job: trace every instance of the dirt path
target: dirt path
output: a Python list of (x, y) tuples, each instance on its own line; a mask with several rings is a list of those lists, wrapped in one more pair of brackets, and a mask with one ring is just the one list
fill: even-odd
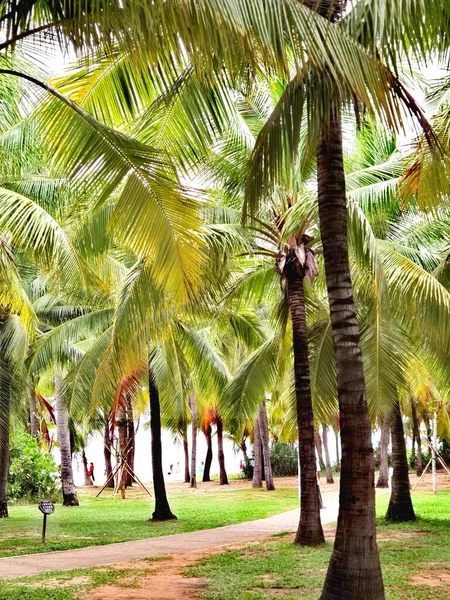
[[(146, 575), (140, 576), (138, 588), (126, 588), (116, 585), (110, 585), (99, 587), (85, 595), (83, 600), (196, 600), (202, 599), (201, 592), (206, 584), (206, 578), (188, 577), (184, 574), (186, 568), (204, 558), (223, 551), (217, 548), (206, 551), (185, 553), (172, 556), (151, 564), (141, 562), (121, 563), (114, 566), (118, 568), (129, 569), (141, 568), (147, 571)], [(325, 536), (328, 541), (335, 537), (335, 527), (324, 527)], [(247, 544), (232, 544), (227, 549), (239, 549)]]

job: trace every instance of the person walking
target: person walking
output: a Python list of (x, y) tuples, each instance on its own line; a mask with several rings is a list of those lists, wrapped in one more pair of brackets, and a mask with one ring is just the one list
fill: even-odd
[(89, 468), (89, 475), (93, 483), (95, 481), (94, 470), (94, 465), (91, 461)]

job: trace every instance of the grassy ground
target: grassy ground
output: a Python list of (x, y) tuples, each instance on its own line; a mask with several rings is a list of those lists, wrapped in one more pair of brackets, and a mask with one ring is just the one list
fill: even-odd
[[(332, 548), (330, 537), (324, 547), (317, 549), (305, 549), (292, 546), (292, 536), (274, 536), (269, 542), (249, 544), (242, 548), (212, 555), (185, 570), (185, 576), (206, 578), (206, 587), (196, 590), (199, 596), (184, 595), (186, 599), (200, 597), (214, 600), (274, 600), (278, 598), (285, 600), (316, 600), (320, 592)], [(450, 548), (448, 542), (450, 531), (450, 490), (433, 497), (430, 493), (414, 494), (414, 504), (419, 518), (415, 523), (394, 525), (386, 523), (382, 517), (387, 506), (387, 496), (379, 496), (377, 505), (379, 543), (387, 600), (450, 600)], [(142, 560), (127, 567), (103, 567), (53, 574), (0, 583), (0, 600), (76, 600), (87, 598), (105, 585), (108, 597), (127, 597), (123, 588), (140, 588), (144, 577), (148, 590), (152, 569), (155, 576), (163, 567), (151, 563), (164, 559), (150, 559), (146, 569)]]
[[(187, 576), (208, 577), (206, 589), (201, 592), (204, 598), (220, 600), (263, 600), (279, 598), (286, 600), (316, 600), (320, 594), (332, 547), (332, 541), (328, 540), (324, 547), (317, 549), (307, 549), (294, 547), (290, 538), (249, 545), (244, 548), (214, 555), (198, 563), (187, 571)], [(414, 494), (413, 498), (418, 520), (413, 523), (395, 525), (386, 523), (383, 517), (387, 506), (388, 496), (379, 497), (377, 506), (379, 545), (387, 600), (450, 600), (450, 492), (446, 491), (435, 497), (429, 493)]]
[(42, 516), (35, 505), (10, 507), (10, 519), (0, 521), (0, 557), (113, 543), (218, 527), (270, 516), (298, 506), (297, 489), (279, 489), (269, 495), (261, 489), (231, 489), (227, 492), (210, 490), (207, 494), (200, 491), (178, 492), (170, 496), (171, 507), (179, 520), (162, 523), (149, 522), (153, 509), (152, 498), (123, 500), (101, 497), (81, 497), (81, 506), (73, 508), (56, 507), (55, 513), (48, 518), (47, 543), (44, 547), (40, 541), (42, 522)]

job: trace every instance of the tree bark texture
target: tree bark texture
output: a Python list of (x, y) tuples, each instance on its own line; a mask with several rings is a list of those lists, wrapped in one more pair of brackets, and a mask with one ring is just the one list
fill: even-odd
[(135, 431), (133, 409), (131, 395), (127, 393), (125, 397), (126, 405), (125, 409), (127, 429), (127, 448), (126, 457), (128, 468), (126, 472), (126, 478), (125, 482), (127, 487), (131, 487), (134, 481), (132, 473), (134, 473), (135, 451)]
[(162, 461), (161, 421), (161, 416), (159, 394), (150, 364), (148, 368), (149, 374), (150, 421), (152, 458), (153, 483), (155, 499), (155, 509), (152, 515), (152, 521), (164, 521), (178, 518), (171, 512), (166, 492)]
[(183, 445), (185, 461), (185, 467), (184, 482), (186, 483), (190, 483), (189, 457), (188, 439), (187, 436), (187, 427), (186, 427), (183, 432)]
[(197, 416), (196, 397), (194, 392), (191, 393), (189, 403), (191, 412), (192, 426), (192, 439), (191, 462), (191, 470), (190, 487), (197, 488), (196, 473), (196, 462), (197, 440)]
[(112, 466), (111, 459), (111, 449), (112, 443), (110, 427), (110, 422), (108, 418), (105, 423), (104, 434), (104, 447), (103, 451), (104, 453), (105, 469), (107, 484), (107, 488), (114, 488), (114, 482)]
[(393, 411), (391, 424), (392, 444), (392, 462), (393, 468), (392, 487), (389, 505), (386, 515), (387, 519), (398, 522), (411, 521), (416, 520), (411, 498), (409, 478), (408, 465), (405, 440), (400, 405), (398, 398)]
[(326, 478), (327, 484), (333, 484), (334, 480), (332, 472), (332, 468), (330, 458), (328, 444), (328, 427), (326, 424), (322, 424), (322, 432), (323, 446), (325, 457)]
[(228, 480), (225, 465), (225, 459), (223, 445), (223, 423), (222, 419), (220, 415), (218, 415), (216, 420), (217, 432), (218, 455), (219, 469), (219, 481), (220, 485), (228, 485)]
[(310, 375), (304, 291), (304, 277), (292, 269), (288, 276), (288, 299), (292, 324), (296, 404), (299, 441), (300, 483), (300, 518), (295, 543), (304, 546), (314, 546), (324, 543), (324, 536), (320, 516), (320, 499), (317, 478), (315, 450), (315, 438), (313, 412), (310, 384)]
[(58, 440), (60, 449), (61, 461), (61, 475), (63, 498), (63, 506), (78, 506), (79, 504), (74, 483), (72, 464), (72, 459), (69, 428), (68, 415), (67, 410), (61, 397), (62, 389), (62, 379), (60, 375), (55, 375), (55, 392), (56, 418), (58, 429)]
[(212, 462), (213, 457), (212, 444), (212, 427), (209, 423), (204, 433), (207, 445), (207, 451), (205, 460), (203, 478), (203, 482), (211, 482), (210, 475), (210, 470)]
[(270, 458), (270, 448), (268, 424), (266, 405), (265, 399), (263, 400), (259, 408), (259, 417), (258, 417), (263, 460), (265, 477), (266, 487), (267, 491), (274, 491), (275, 489)]
[(7, 362), (1, 356), (0, 361), (0, 392), (0, 518), (8, 518), (7, 489), (7, 484), (10, 456), (10, 388), (9, 371)]
[(415, 398), (411, 397), (411, 409), (413, 425), (413, 437), (416, 441), (417, 446), (416, 467), (416, 472), (417, 476), (421, 476), (423, 472), (423, 466), (422, 447), (420, 435), (420, 423), (417, 411), (417, 404)]
[(253, 469), (252, 488), (262, 488), (262, 451), (260, 430), (259, 421), (259, 411), (258, 411), (255, 419), (254, 428), (254, 437), (253, 448), (254, 462)]
[(379, 475), (378, 480), (376, 486), (378, 488), (389, 488), (389, 476), (388, 453), (388, 449), (390, 438), (390, 426), (389, 419), (385, 419), (382, 426), (381, 430), (380, 447), (380, 464)]
[(84, 447), (82, 450), (82, 459), (84, 474), (84, 485), (87, 486), (93, 486), (93, 483), (91, 478), (89, 474), (88, 463)]
[(331, 106), (329, 120), (325, 123), (317, 148), (318, 199), (320, 227), (323, 250), (337, 376), (342, 456), (341, 469), (339, 514), (334, 547), (320, 600), (342, 598), (351, 599), (379, 600), (384, 599), (384, 589), (376, 539), (375, 510), (374, 463), (370, 421), (367, 404), (359, 331), (353, 297), (348, 254), (347, 229), (347, 212), (340, 109), (337, 105)]
[(29, 404), (30, 412), (30, 434), (33, 438), (37, 439), (38, 435), (37, 424), (37, 405), (35, 393), (33, 387), (30, 391), (30, 400)]

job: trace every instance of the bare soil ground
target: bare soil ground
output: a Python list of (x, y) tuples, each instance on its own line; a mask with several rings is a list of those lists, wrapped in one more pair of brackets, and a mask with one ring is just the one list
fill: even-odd
[[(86, 594), (85, 600), (173, 600), (177, 599), (190, 600), (198, 600), (198, 593), (204, 585), (204, 580), (200, 578), (187, 578), (182, 574), (185, 568), (204, 557), (206, 553), (188, 553), (168, 557), (155, 563), (150, 563), (143, 561), (117, 564), (116, 567), (122, 569), (134, 569), (138, 568), (148, 572), (134, 581), (122, 581), (120, 585), (109, 585), (98, 587)], [(128, 584), (134, 587), (122, 587)]]

